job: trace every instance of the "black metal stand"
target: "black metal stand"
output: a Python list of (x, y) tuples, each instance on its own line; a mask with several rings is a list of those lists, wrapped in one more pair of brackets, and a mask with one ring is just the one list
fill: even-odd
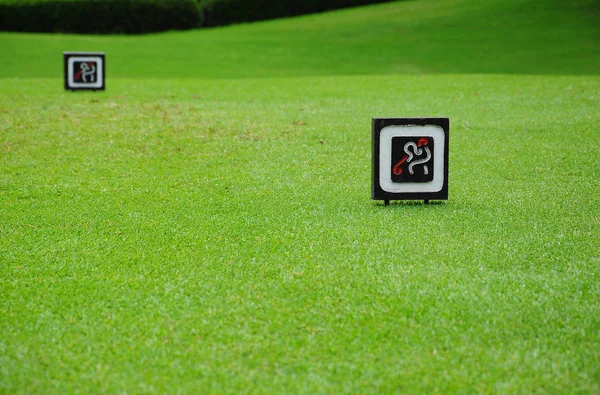
[(384, 200), (384, 206), (389, 206), (389, 200)]
[(424, 200), (424, 204), (429, 204), (429, 200)]

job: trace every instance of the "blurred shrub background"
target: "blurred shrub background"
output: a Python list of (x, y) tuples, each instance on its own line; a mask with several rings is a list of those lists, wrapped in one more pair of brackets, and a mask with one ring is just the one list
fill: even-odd
[(113, 33), (136, 34), (170, 30), (181, 30), (217, 26), (297, 15), (368, 4), (385, 2), (391, 0), (0, 0), (0, 31), (81, 33), (88, 34), (109, 34)]
[(0, 30), (9, 31), (34, 32), (93, 33), (144, 33), (168, 30), (178, 30), (195, 28), (201, 26), (201, 20), (197, 2), (193, 0), (0, 0)]

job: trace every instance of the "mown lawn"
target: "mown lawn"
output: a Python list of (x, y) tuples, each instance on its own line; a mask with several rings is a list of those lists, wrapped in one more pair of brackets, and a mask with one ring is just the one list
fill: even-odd
[[(242, 37), (239, 54), (255, 34), (257, 58), (269, 55), (266, 30), (305, 25), (338, 26), (336, 17), (356, 20), (402, 7), (452, 16), (451, 3), (476, 12), (501, 3), (463, 1), (433, 3), (425, 1), (397, 3), (289, 20), (203, 31), (140, 37), (86, 37), (0, 34), (0, 46), (16, 49), (9, 63), (2, 58), (0, 86), (0, 393), (130, 392), (307, 393), (388, 392), (600, 392), (600, 139), (598, 135), (600, 92), (597, 49), (572, 60), (558, 59), (548, 72), (532, 73), (538, 58), (525, 56), (521, 71), (486, 69), (486, 56), (460, 62), (448, 54), (447, 70), (433, 61), (427, 74), (395, 73), (374, 62), (372, 74), (366, 64), (325, 66), (314, 53), (289, 55), (288, 68), (277, 71), (277, 59), (261, 68), (255, 58), (239, 59), (237, 79), (231, 66), (207, 66), (207, 73), (175, 72), (169, 60), (150, 52), (151, 65), (119, 58), (120, 48), (147, 41), (172, 43), (186, 37)], [(450, 118), (450, 200), (427, 205), (417, 202), (384, 204), (370, 200), (370, 119), (387, 116), (446, 116)], [(85, 49), (86, 39), (94, 51), (106, 46), (109, 71), (106, 93), (71, 93), (62, 91), (61, 51)], [(31, 63), (25, 47), (57, 69), (53, 74)], [(569, 34), (579, 38), (593, 30), (583, 23)], [(128, 76), (118, 63), (139, 66), (140, 73)], [(545, 12), (529, 14), (542, 32)], [(362, 51), (346, 45), (347, 57), (360, 59)], [(314, 61), (311, 75), (298, 71), (301, 63)], [(237, 47), (234, 40), (222, 52), (215, 47), (216, 58)], [(422, 42), (442, 46), (425, 34)], [(189, 62), (201, 62), (190, 49)], [(394, 58), (399, 72), (405, 62)]]
[(183, 32), (174, 32), (137, 37), (125, 36), (90, 36), (0, 33), (0, 78), (54, 78), (62, 74), (62, 51), (106, 51), (108, 77), (127, 78), (264, 78), (302, 76), (428, 74), (448, 73), (469, 74), (477, 73), (559, 75), (600, 75), (600, 33), (596, 23), (600, 18), (600, 7), (596, 0), (579, 0), (567, 2), (560, 0), (483, 0), (406, 0), (372, 6), (269, 22)]

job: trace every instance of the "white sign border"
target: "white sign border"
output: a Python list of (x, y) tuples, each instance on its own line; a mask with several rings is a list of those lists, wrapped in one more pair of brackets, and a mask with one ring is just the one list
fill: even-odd
[[(389, 193), (429, 193), (438, 192), (442, 190), (444, 186), (444, 154), (446, 142), (445, 133), (442, 127), (437, 125), (394, 125), (382, 128), (380, 132), (379, 151), (379, 183), (382, 190)], [(402, 183), (397, 183), (393, 182), (391, 176), (392, 160), (391, 156), (392, 152), (391, 146), (393, 137), (432, 137), (434, 140), (434, 150), (433, 154), (434, 162), (434, 177), (432, 181), (423, 183), (408, 182)]]
[[(103, 58), (99, 56), (72, 56), (68, 58), (67, 74), (68, 78), (67, 80), (69, 88), (94, 88), (101, 89), (104, 83), (103, 78), (103, 71), (104, 65)], [(98, 77), (95, 83), (78, 83), (74, 81), (73, 68), (74, 62), (88, 62), (93, 61), (97, 62), (98, 68), (96, 74)]]

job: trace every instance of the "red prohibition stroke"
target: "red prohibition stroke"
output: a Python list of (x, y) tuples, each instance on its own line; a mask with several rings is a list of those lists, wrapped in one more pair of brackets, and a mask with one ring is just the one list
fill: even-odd
[(400, 167), (406, 160), (408, 157), (408, 155), (405, 155), (393, 168), (393, 172), (395, 175), (399, 175), (402, 174), (402, 170)]
[(421, 147), (423, 145), (428, 145), (428, 138), (423, 137), (425, 138), (420, 138), (417, 143), (418, 147)]

